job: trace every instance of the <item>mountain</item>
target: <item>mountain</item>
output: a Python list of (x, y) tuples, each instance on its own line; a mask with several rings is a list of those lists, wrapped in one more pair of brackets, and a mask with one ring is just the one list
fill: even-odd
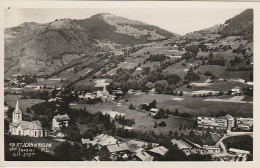
[(36, 73), (41, 72), (46, 73), (56, 71), (61, 67), (65, 65), (72, 60), (76, 59), (85, 55), (90, 54), (109, 49), (114, 49), (115, 46), (126, 45), (132, 45), (145, 43), (153, 41), (160, 40), (177, 36), (176, 34), (167, 31), (155, 26), (106, 13), (101, 13), (86, 19), (79, 20), (65, 19), (56, 20), (49, 23), (42, 24), (31, 22), (27, 22), (15, 27), (5, 29), (5, 71), (11, 68), (23, 73)]
[(241, 36), (245, 38), (245, 39), (249, 39), (253, 40), (253, 9), (248, 9), (246, 10), (232, 18), (227, 20), (225, 23), (226, 26), (219, 32), (222, 36), (226, 37), (227, 36), (233, 36), (233, 35), (237, 36)]
[(224, 38), (230, 36), (242, 36), (244, 39), (253, 41), (253, 9), (248, 9), (230, 19), (226, 20), (224, 24), (220, 24), (204, 29), (197, 31), (192, 32), (185, 35), (182, 37), (187, 37), (188, 39), (197, 38), (204, 36), (209, 36), (213, 34), (217, 34), (221, 36), (221, 38)]

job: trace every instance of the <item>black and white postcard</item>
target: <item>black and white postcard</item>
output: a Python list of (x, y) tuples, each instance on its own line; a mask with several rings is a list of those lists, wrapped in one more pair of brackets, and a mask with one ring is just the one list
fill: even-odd
[(257, 94), (254, 92), (258, 76), (257, 71), (257, 46), (259, 49), (259, 30), (259, 3), (224, 3), (180, 2), (81, 2), (69, 4), (69, 2), (52, 2), (3, 3), (3, 54), (1, 58), (3, 63), (3, 101), (4, 107), (2, 115), (3, 152), (5, 164), (20, 160), (24, 164), (29, 164), (33, 161), (43, 161), (34, 163), (43, 164), (47, 161), (57, 161), (54, 163), (73, 163), (63, 161), (74, 161), (78, 164), (86, 165), (128, 163), (155, 163), (180, 164), (213, 163), (217, 165), (226, 162), (253, 167), (257, 167), (256, 149), (257, 145), (257, 124), (259, 117), (255, 104), (257, 104)]

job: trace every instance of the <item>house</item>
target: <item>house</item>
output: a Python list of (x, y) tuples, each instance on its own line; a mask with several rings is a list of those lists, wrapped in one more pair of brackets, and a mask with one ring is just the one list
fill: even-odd
[(150, 111), (150, 116), (155, 116), (159, 111), (160, 110), (156, 108), (152, 108), (148, 111)]
[(103, 89), (102, 91), (98, 90), (97, 92), (97, 96), (95, 97), (99, 98), (103, 96), (109, 96), (109, 93), (106, 89), (106, 84), (105, 86), (104, 84)]
[(82, 144), (86, 144), (88, 147), (90, 145), (95, 146), (97, 143), (97, 141), (91, 141), (90, 139), (86, 139), (82, 138), (81, 141)]
[(22, 118), (22, 111), (20, 110), (18, 100), (17, 101), (16, 106), (14, 111), (13, 112), (12, 117), (12, 121), (9, 125), (9, 130), (10, 134), (15, 135), (27, 136), (36, 137), (43, 137), (44, 135), (43, 129), (41, 125), (40, 121), (23, 121)]
[(129, 157), (131, 153), (129, 148), (127, 144), (125, 143), (116, 143), (116, 144), (105, 146), (105, 147), (108, 151), (110, 154), (110, 158), (113, 160), (118, 160), (120, 158), (124, 160), (127, 160)]
[(86, 93), (84, 97), (84, 100), (89, 99), (94, 99), (96, 97), (92, 94), (94, 93)]
[(229, 153), (230, 153), (238, 155), (249, 155), (250, 153), (250, 151), (242, 150), (241, 149), (229, 148)]
[(191, 154), (191, 152), (192, 146), (191, 146), (185, 142), (181, 140), (172, 139), (171, 141), (174, 146), (176, 144), (178, 148), (182, 150), (187, 156)]
[(143, 95), (144, 94), (141, 90), (137, 90), (132, 93), (135, 95)]
[(84, 95), (78, 95), (78, 98), (83, 100), (85, 97)]
[(115, 143), (117, 144), (108, 145), (106, 146), (108, 150), (111, 154), (115, 154), (121, 152), (129, 152), (130, 149), (129, 148), (127, 144), (125, 143)]
[(119, 88), (115, 90), (114, 89), (113, 94), (120, 96), (118, 95), (123, 95), (125, 93)]
[(234, 127), (234, 119), (230, 118), (233, 117), (229, 115), (227, 116), (218, 118), (214, 117), (208, 117), (198, 116), (197, 119), (197, 124), (199, 128), (203, 128), (216, 129), (225, 129)]
[(127, 93), (128, 94), (134, 94), (134, 90), (133, 89), (129, 89)]
[(147, 94), (154, 95), (156, 93), (156, 89), (154, 88), (153, 88), (147, 92), (149, 93)]
[(154, 157), (149, 154), (146, 152), (145, 152), (143, 148), (140, 148), (140, 149), (136, 151), (134, 155), (133, 155), (131, 160), (134, 161), (153, 161)]
[(221, 148), (215, 146), (211, 146), (205, 145), (199, 150), (200, 152), (200, 154), (216, 154), (221, 152)]
[(142, 141), (138, 140), (130, 140), (126, 142), (128, 146), (129, 147), (131, 152), (136, 153), (137, 153), (137, 151), (141, 149), (145, 149), (148, 148), (149, 143), (147, 142)]
[(253, 118), (247, 118), (237, 117), (236, 120), (236, 126), (237, 128), (242, 130), (249, 131), (253, 126)]
[(231, 89), (231, 95), (240, 95), (241, 93), (241, 87), (235, 86), (235, 88)]
[(165, 156), (165, 155), (168, 151), (168, 149), (163, 146), (160, 146), (156, 147), (152, 149), (151, 149), (148, 151), (153, 157), (158, 158)]
[(227, 115), (222, 118), (226, 118), (227, 120), (227, 125), (228, 129), (230, 129), (234, 127), (235, 125), (235, 121), (234, 117), (230, 116), (232, 115), (227, 114)]
[(136, 151), (134, 150), (142, 148), (147, 148), (148, 146), (148, 142), (141, 141), (137, 140), (130, 140), (126, 142), (129, 147), (132, 151)]
[(81, 140), (82, 144), (89, 144), (94, 145), (98, 144), (99, 148), (109, 145), (115, 144), (118, 143), (118, 139), (117, 139), (112, 136), (105, 134), (101, 134), (99, 135), (95, 137), (94, 137), (92, 141), (90, 139), (86, 139), (82, 138)]
[(52, 121), (52, 130), (54, 131), (58, 131), (63, 127), (67, 127), (69, 123), (70, 119), (68, 115), (64, 114), (66, 115), (59, 115), (59, 113), (56, 117), (55, 115)]

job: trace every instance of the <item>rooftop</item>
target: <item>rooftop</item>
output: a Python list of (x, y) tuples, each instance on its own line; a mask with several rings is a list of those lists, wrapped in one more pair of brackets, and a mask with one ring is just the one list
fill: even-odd
[(164, 156), (168, 150), (168, 149), (163, 146), (160, 146), (149, 150), (149, 152), (156, 153), (157, 154), (161, 154), (159, 155)]
[(122, 144), (118, 144), (108, 145), (107, 148), (109, 151), (111, 153), (123, 151), (130, 150), (127, 144), (125, 143), (120, 143)]
[(70, 119), (68, 115), (56, 115), (58, 116), (54, 116), (55, 120), (58, 122), (65, 121), (69, 121)]
[(11, 126), (15, 126), (16, 127), (21, 126), (23, 130), (29, 129), (32, 130), (38, 130), (42, 129), (42, 127), (40, 121), (36, 120), (37, 121), (30, 121), (32, 122), (25, 121), (15, 122), (10, 124)]

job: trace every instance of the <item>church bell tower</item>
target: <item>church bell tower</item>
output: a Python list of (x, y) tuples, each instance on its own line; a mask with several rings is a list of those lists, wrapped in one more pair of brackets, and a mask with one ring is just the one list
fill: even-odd
[(13, 112), (12, 118), (12, 122), (18, 122), (22, 121), (22, 112), (19, 108), (19, 104), (17, 99), (15, 110)]

